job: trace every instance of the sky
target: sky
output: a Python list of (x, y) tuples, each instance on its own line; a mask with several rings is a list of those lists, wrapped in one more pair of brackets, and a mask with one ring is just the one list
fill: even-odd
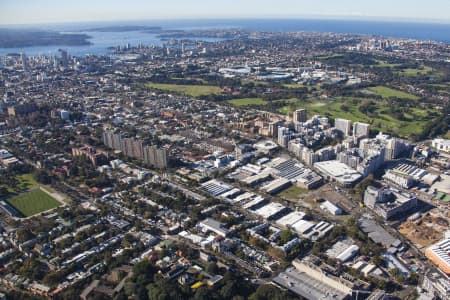
[(200, 18), (204, 19), (219, 18), (323, 18), (404, 20), (433, 21), (450, 23), (450, 0), (308, 0), (0, 0), (0, 24), (30, 24), (98, 21), (131, 20), (172, 19), (193, 19)]

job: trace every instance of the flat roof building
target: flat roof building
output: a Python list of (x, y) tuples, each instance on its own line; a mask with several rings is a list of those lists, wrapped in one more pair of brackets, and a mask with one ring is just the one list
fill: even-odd
[(450, 276), (450, 238), (446, 238), (433, 245), (426, 249), (425, 254), (441, 271)]
[(358, 172), (345, 164), (340, 162), (336, 160), (329, 160), (331, 161), (318, 162), (313, 165), (327, 180), (334, 181), (341, 185), (345, 187), (350, 187), (352, 186), (361, 179), (362, 179), (362, 175)]
[(205, 232), (210, 231), (215, 233), (223, 237), (227, 236), (229, 232), (228, 229), (224, 228), (223, 224), (211, 218), (207, 218), (199, 223), (198, 226)]

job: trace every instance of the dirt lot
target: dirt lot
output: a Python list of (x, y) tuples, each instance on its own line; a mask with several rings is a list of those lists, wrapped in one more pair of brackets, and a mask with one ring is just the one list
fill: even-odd
[(404, 235), (420, 249), (426, 248), (427, 247), (443, 238), (445, 231), (449, 229), (450, 223), (450, 219), (448, 215), (444, 215), (436, 209), (434, 209), (422, 215), (419, 219), (412, 221), (406, 221), (400, 225), (398, 229), (400, 233)]
[(318, 189), (314, 191), (309, 193), (305, 198), (305, 200), (314, 202), (313, 201), (321, 199), (328, 200), (333, 203), (337, 205), (347, 212), (351, 212), (352, 210), (357, 209), (356, 205), (350, 200), (350, 196), (344, 189), (338, 188), (338, 191), (333, 184), (329, 183), (324, 185)]

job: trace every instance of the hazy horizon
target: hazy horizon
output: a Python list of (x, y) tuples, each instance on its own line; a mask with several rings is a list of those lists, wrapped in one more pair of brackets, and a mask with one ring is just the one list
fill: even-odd
[(59, 1), (49, 0), (36, 0), (31, 2), (24, 0), (0, 0), (0, 25), (27, 25), (100, 22), (129, 22), (171, 20), (250, 19), (319, 19), (367, 21), (421, 22), (450, 24), (450, 1), (442, 0), (432, 0), (425, 2), (417, 0), (402, 0), (396, 1), (380, 0), (375, 3), (361, 3), (361, 1), (347, 0), (338, 1), (326, 0), (314, 2), (300, 0), (279, 0), (274, 7), (273, 1), (263, 0), (246, 0), (245, 2), (236, 0), (218, 0), (213, 3), (205, 0), (190, 1), (174, 0), (169, 0), (162, 3), (158, 1), (131, 0), (124, 2), (116, 0), (101, 0), (95, 1), (81, 0), (74, 2), (63, 3)]

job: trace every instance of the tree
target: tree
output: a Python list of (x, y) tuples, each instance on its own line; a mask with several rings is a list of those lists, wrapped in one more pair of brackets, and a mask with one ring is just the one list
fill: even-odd
[(419, 280), (419, 276), (416, 272), (410, 271), (408, 275), (408, 279), (407, 280), (408, 284), (413, 285), (417, 285)]
[(33, 175), (36, 181), (43, 184), (50, 184), (51, 182), (51, 178), (49, 174), (46, 171), (39, 169), (35, 171)]
[(254, 237), (250, 237), (249, 242), (251, 245), (264, 250), (265, 249), (267, 248), (267, 244), (262, 240), (258, 238)]
[(20, 242), (24, 242), (29, 240), (35, 237), (35, 236), (29, 229), (25, 228), (19, 228), (16, 233), (17, 237)]
[(206, 269), (207, 272), (211, 274), (217, 274), (219, 270), (219, 269), (216, 263), (214, 262), (210, 262), (212, 263), (209, 263)]
[(296, 299), (288, 294), (287, 292), (282, 291), (276, 287), (272, 285), (263, 285), (259, 286), (255, 292), (249, 297), (249, 300), (291, 300)]
[(212, 298), (212, 295), (211, 297), (210, 293), (207, 288), (202, 286), (203, 287), (198, 288), (194, 296), (194, 300), (208, 300)]
[(160, 278), (153, 283), (147, 286), (148, 294), (148, 300), (164, 300), (179, 299), (181, 300), (186, 298), (181, 291), (178, 285), (170, 283), (170, 282), (164, 279)]
[(1, 186), (0, 189), (0, 197), (6, 196), (8, 194), (8, 190), (5, 186)]
[(219, 293), (221, 297), (221, 299), (231, 299), (236, 293), (236, 282), (233, 280), (225, 283), (225, 285), (221, 288)]
[(285, 244), (290, 241), (294, 238), (294, 235), (290, 230), (286, 229), (287, 230), (282, 230), (280, 234), (280, 242), (281, 244)]

